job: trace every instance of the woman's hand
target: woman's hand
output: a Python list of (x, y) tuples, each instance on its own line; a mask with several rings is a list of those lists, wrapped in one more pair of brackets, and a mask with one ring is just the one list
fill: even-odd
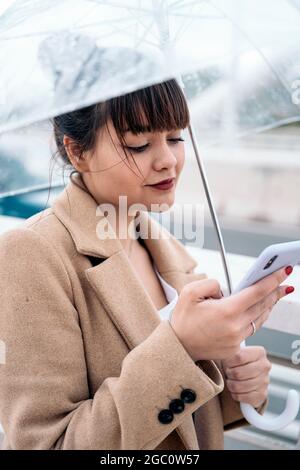
[(269, 374), (271, 367), (271, 363), (267, 358), (265, 347), (257, 346), (248, 346), (243, 348), (231, 357), (221, 361), (226, 377), (226, 384), (231, 394), (233, 399), (240, 402), (247, 403), (257, 408), (263, 404), (266, 399), (268, 394)]
[(227, 297), (222, 297), (219, 281), (212, 279), (208, 279), (191, 282), (184, 286), (180, 293), (178, 301), (172, 313), (170, 323), (179, 339), (194, 361), (209, 359), (225, 359), (231, 357), (240, 350), (240, 343), (252, 334), (253, 330), (251, 322), (255, 321), (257, 331), (268, 318), (275, 303), (288, 293), (285, 285), (280, 285), (288, 276), (292, 272), (283, 268), (267, 276), (253, 285)]

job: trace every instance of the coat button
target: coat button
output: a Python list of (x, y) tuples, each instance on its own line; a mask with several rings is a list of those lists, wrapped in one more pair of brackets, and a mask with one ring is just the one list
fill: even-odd
[(158, 415), (158, 418), (161, 423), (166, 424), (167, 424), (173, 421), (173, 412), (169, 409), (162, 409)]
[(174, 413), (180, 413), (184, 410), (185, 406), (183, 401), (180, 399), (174, 399), (170, 402), (169, 407), (169, 409)]
[(193, 389), (184, 389), (181, 393), (181, 399), (186, 403), (191, 403), (195, 401), (197, 395), (196, 394)]

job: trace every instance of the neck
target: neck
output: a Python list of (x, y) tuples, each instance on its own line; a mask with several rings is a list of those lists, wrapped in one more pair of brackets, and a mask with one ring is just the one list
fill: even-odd
[[(114, 213), (111, 218), (109, 213), (107, 217), (114, 230), (124, 249), (128, 253), (131, 249), (133, 244), (138, 243), (138, 235), (136, 229), (137, 222), (136, 219), (138, 215), (138, 210), (133, 213), (128, 214), (128, 211), (120, 211), (118, 206), (114, 206)], [(109, 202), (107, 201), (100, 201), (98, 197), (96, 197), (93, 190), (89, 186), (85, 180), (84, 175), (80, 173), (80, 177), (82, 182), (88, 191), (93, 197), (99, 206), (100, 205)]]
[(123, 246), (126, 252), (128, 253), (132, 247), (132, 245), (138, 243), (138, 233), (136, 229), (136, 224), (137, 226), (136, 220), (137, 214), (132, 215), (124, 214), (123, 213), (120, 217), (118, 208), (115, 208), (116, 212), (116, 225), (115, 230), (116, 234)]

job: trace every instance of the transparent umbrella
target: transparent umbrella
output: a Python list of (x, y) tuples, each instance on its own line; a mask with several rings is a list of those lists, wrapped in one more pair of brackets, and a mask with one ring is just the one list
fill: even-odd
[[(17, 0), (4, 2), (0, 9), (0, 134), (70, 111), (176, 77), (186, 93), (193, 115), (197, 117), (197, 131), (201, 133), (203, 145), (234, 138), (283, 124), (300, 120), (300, 63), (298, 59), (300, 50), (300, 0), (203, 0), (194, 1), (184, 0), (129, 0), (125, 3), (118, 0)], [(283, 427), (296, 417), (299, 406), (299, 396), (294, 390), (288, 395), (288, 406), (280, 417), (268, 419), (260, 415), (249, 405), (241, 404), (242, 411), (249, 422), (262, 429), (271, 430)], [(229, 292), (233, 292), (223, 240), (192, 123), (188, 129), (218, 240)]]

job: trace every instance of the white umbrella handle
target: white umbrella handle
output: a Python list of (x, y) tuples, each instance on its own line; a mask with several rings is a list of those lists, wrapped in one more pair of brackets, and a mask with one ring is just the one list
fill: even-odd
[[(296, 390), (290, 389), (287, 395), (287, 399), (284, 411), (279, 415), (275, 417), (270, 418), (259, 414), (254, 407), (246, 403), (241, 403), (240, 406), (242, 412), (245, 418), (249, 423), (258, 428), (262, 430), (269, 431), (275, 431), (283, 428), (295, 420), (298, 414), (300, 404), (299, 395)], [(245, 341), (241, 342), (241, 347), (246, 347)]]

